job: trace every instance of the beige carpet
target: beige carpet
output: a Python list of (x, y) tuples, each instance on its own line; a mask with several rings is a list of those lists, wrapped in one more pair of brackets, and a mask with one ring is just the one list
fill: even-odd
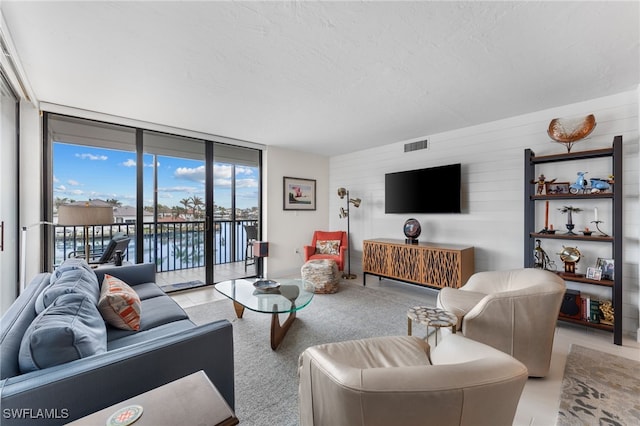
[(640, 425), (640, 362), (573, 344), (567, 359), (562, 386), (561, 400), (557, 423), (558, 426), (591, 425), (616, 425), (633, 426)]

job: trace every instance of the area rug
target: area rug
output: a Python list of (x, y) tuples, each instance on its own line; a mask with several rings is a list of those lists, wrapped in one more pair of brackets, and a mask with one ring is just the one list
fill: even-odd
[[(268, 426), (298, 425), (298, 388), (297, 368), (299, 354), (309, 346), (330, 342), (386, 335), (407, 335), (407, 309), (418, 305), (435, 306), (435, 297), (428, 294), (404, 295), (364, 286), (352, 282), (342, 281), (338, 292), (334, 294), (316, 294), (308, 306), (298, 311), (297, 318), (278, 349), (273, 352), (270, 347), (270, 315), (245, 310), (243, 319), (236, 319), (231, 300), (223, 300), (187, 308), (188, 315), (195, 323), (200, 324), (224, 318), (233, 323), (235, 361), (236, 414), (243, 425)], [(414, 325), (414, 335), (424, 335), (425, 329)]]
[(561, 400), (557, 423), (558, 426), (588, 425), (626, 425), (630, 426), (640, 424), (640, 362), (573, 344), (566, 362), (562, 388)]

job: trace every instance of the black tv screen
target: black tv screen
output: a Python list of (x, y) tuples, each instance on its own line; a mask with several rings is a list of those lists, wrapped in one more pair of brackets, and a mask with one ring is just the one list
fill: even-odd
[(385, 174), (385, 213), (461, 213), (461, 163), (436, 167)]

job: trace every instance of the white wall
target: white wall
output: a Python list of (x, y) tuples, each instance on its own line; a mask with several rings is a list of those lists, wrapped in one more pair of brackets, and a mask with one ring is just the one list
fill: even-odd
[[(624, 135), (624, 255), (623, 330), (629, 334), (635, 334), (638, 328), (638, 273), (640, 213), (638, 198), (639, 179), (638, 142), (638, 95), (636, 90), (607, 97), (537, 112), (439, 134), (422, 135), (414, 140), (430, 139), (431, 149), (406, 153), (402, 151), (406, 141), (330, 158), (329, 187), (346, 186), (353, 196), (363, 198), (361, 208), (351, 210), (352, 269), (361, 265), (362, 240), (381, 237), (403, 239), (402, 225), (408, 217), (416, 217), (422, 224), (421, 241), (462, 244), (475, 247), (475, 271), (517, 268), (523, 266), (524, 224), (524, 150), (529, 147), (538, 155), (567, 152), (565, 147), (551, 141), (546, 132), (551, 118), (596, 115), (597, 127), (588, 139), (576, 143), (572, 151), (609, 147), (615, 135)], [(384, 214), (384, 173), (443, 165), (462, 162), (463, 214), (400, 215)], [(542, 169), (549, 180), (556, 177), (560, 181), (574, 181), (577, 172), (586, 167), (592, 177), (610, 174), (610, 161), (591, 160), (585, 162)], [(604, 230), (611, 231), (610, 204), (604, 201), (576, 200), (575, 206), (585, 209), (584, 213), (573, 216), (579, 230), (593, 220), (593, 207), (598, 206)], [(564, 243), (578, 247), (584, 256), (578, 265), (578, 273), (584, 273), (587, 266), (593, 266), (597, 257), (611, 257), (611, 245), (579, 242)], [(542, 245), (561, 270), (563, 266), (557, 254), (563, 245), (547, 239)], [(565, 218), (555, 207), (550, 210), (550, 221), (558, 229), (564, 229)], [(581, 291), (610, 298), (610, 292), (598, 286), (580, 286)], [(329, 215), (330, 227), (345, 230), (347, 225), (335, 215)], [(345, 202), (336, 196), (329, 198), (329, 209), (336, 212)], [(425, 187), (423, 196), (429, 197), (429, 189)]]
[[(268, 276), (299, 274), (300, 268), (304, 262), (302, 251), (302, 246), (310, 244), (314, 230), (328, 230), (330, 213), (328, 209), (328, 200), (329, 194), (335, 192), (328, 187), (329, 179), (329, 158), (275, 147), (268, 147), (264, 154), (264, 169), (263, 210), (266, 226), (263, 235), (263, 239), (269, 242), (269, 256), (266, 261), (266, 271)], [(316, 180), (316, 203), (317, 209), (313, 211), (297, 211), (283, 210), (283, 180), (284, 176)], [(299, 253), (294, 252), (298, 249)]]

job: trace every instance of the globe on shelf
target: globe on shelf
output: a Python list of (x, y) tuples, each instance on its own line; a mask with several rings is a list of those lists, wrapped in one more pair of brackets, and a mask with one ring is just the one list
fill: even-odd
[(415, 218), (410, 218), (405, 222), (403, 227), (404, 233), (407, 238), (406, 238), (405, 242), (409, 244), (418, 244), (418, 238), (421, 233), (421, 226), (418, 220), (414, 219)]

